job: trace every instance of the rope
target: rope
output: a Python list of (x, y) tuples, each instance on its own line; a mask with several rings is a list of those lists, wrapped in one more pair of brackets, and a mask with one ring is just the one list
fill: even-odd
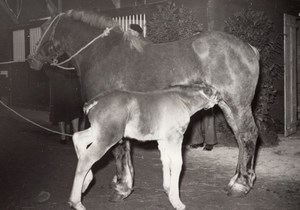
[(72, 137), (74, 135), (62, 133), (48, 128), (38, 124), (39, 123), (36, 123), (29, 119), (25, 117), (8, 106), (3, 102), (0, 99), (0, 103), (5, 107), (12, 112), (26, 121), (34, 125), (50, 132), (55, 133), (61, 135)]
[[(6, 61), (4, 62), (0, 62), (0, 65), (5, 64), (17, 63), (24, 62), (22, 61)], [(26, 61), (26, 60), (25, 59), (25, 61)]]

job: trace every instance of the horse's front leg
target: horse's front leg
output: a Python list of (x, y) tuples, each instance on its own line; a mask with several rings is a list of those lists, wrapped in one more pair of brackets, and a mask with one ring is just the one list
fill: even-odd
[(114, 190), (110, 200), (114, 202), (117, 202), (122, 200), (129, 196), (133, 190), (134, 169), (133, 168), (131, 160), (130, 148), (130, 144), (129, 140), (123, 139), (123, 141), (116, 146), (113, 151), (114, 157), (115, 155), (116, 165), (116, 174), (113, 179), (112, 184)]

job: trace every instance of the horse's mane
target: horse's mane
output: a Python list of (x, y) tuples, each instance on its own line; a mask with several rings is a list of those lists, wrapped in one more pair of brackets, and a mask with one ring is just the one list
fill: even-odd
[[(117, 28), (118, 31), (121, 31), (121, 28), (119, 24), (111, 18), (104, 15), (102, 15), (92, 11), (83, 11), (69, 10), (66, 14), (66, 15), (74, 20), (90, 25), (92, 27), (101, 28), (99, 29), (108, 28)], [(134, 48), (138, 51), (142, 53), (144, 45), (148, 42), (138, 36), (134, 31), (130, 30), (129, 30), (125, 32), (122, 32), (125, 40), (129, 41), (130, 47)]]
[(148, 43), (150, 43), (139, 36), (138, 32), (135, 31), (131, 29), (129, 29), (125, 32), (124, 33), (124, 39), (130, 42), (130, 45), (131, 49), (134, 48), (139, 52), (143, 52), (143, 49), (146, 44)]
[(120, 26), (119, 25), (116, 21), (115, 21), (108, 17), (104, 15), (102, 15), (92, 11), (85, 11), (69, 10), (66, 14), (66, 15), (74, 20), (83, 22), (84, 23), (89, 24), (90, 26), (102, 29), (108, 27)]

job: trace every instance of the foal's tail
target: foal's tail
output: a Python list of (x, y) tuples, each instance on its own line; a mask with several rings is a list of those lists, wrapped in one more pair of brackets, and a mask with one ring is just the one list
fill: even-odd
[(260, 54), (257, 48), (248, 43), (248, 44), (252, 49), (256, 56), (259, 61), (260, 58)]
[(99, 102), (96, 100), (91, 100), (87, 102), (86, 102), (83, 107), (83, 111), (85, 115), (88, 115), (88, 113), (90, 110), (91, 109)]

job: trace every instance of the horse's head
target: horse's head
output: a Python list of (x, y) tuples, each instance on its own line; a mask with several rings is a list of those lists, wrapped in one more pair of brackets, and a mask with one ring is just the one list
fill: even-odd
[(41, 38), (37, 44), (36, 49), (34, 53), (28, 56), (28, 61), (30, 65), (31, 68), (35, 70), (40, 70), (44, 64), (48, 62), (52, 63), (56, 61), (57, 57), (63, 54), (63, 52), (60, 45), (58, 41), (54, 40), (55, 30), (58, 23), (60, 19), (62, 14), (60, 14), (55, 17), (47, 21), (41, 26), (42, 34), (43, 34)]

